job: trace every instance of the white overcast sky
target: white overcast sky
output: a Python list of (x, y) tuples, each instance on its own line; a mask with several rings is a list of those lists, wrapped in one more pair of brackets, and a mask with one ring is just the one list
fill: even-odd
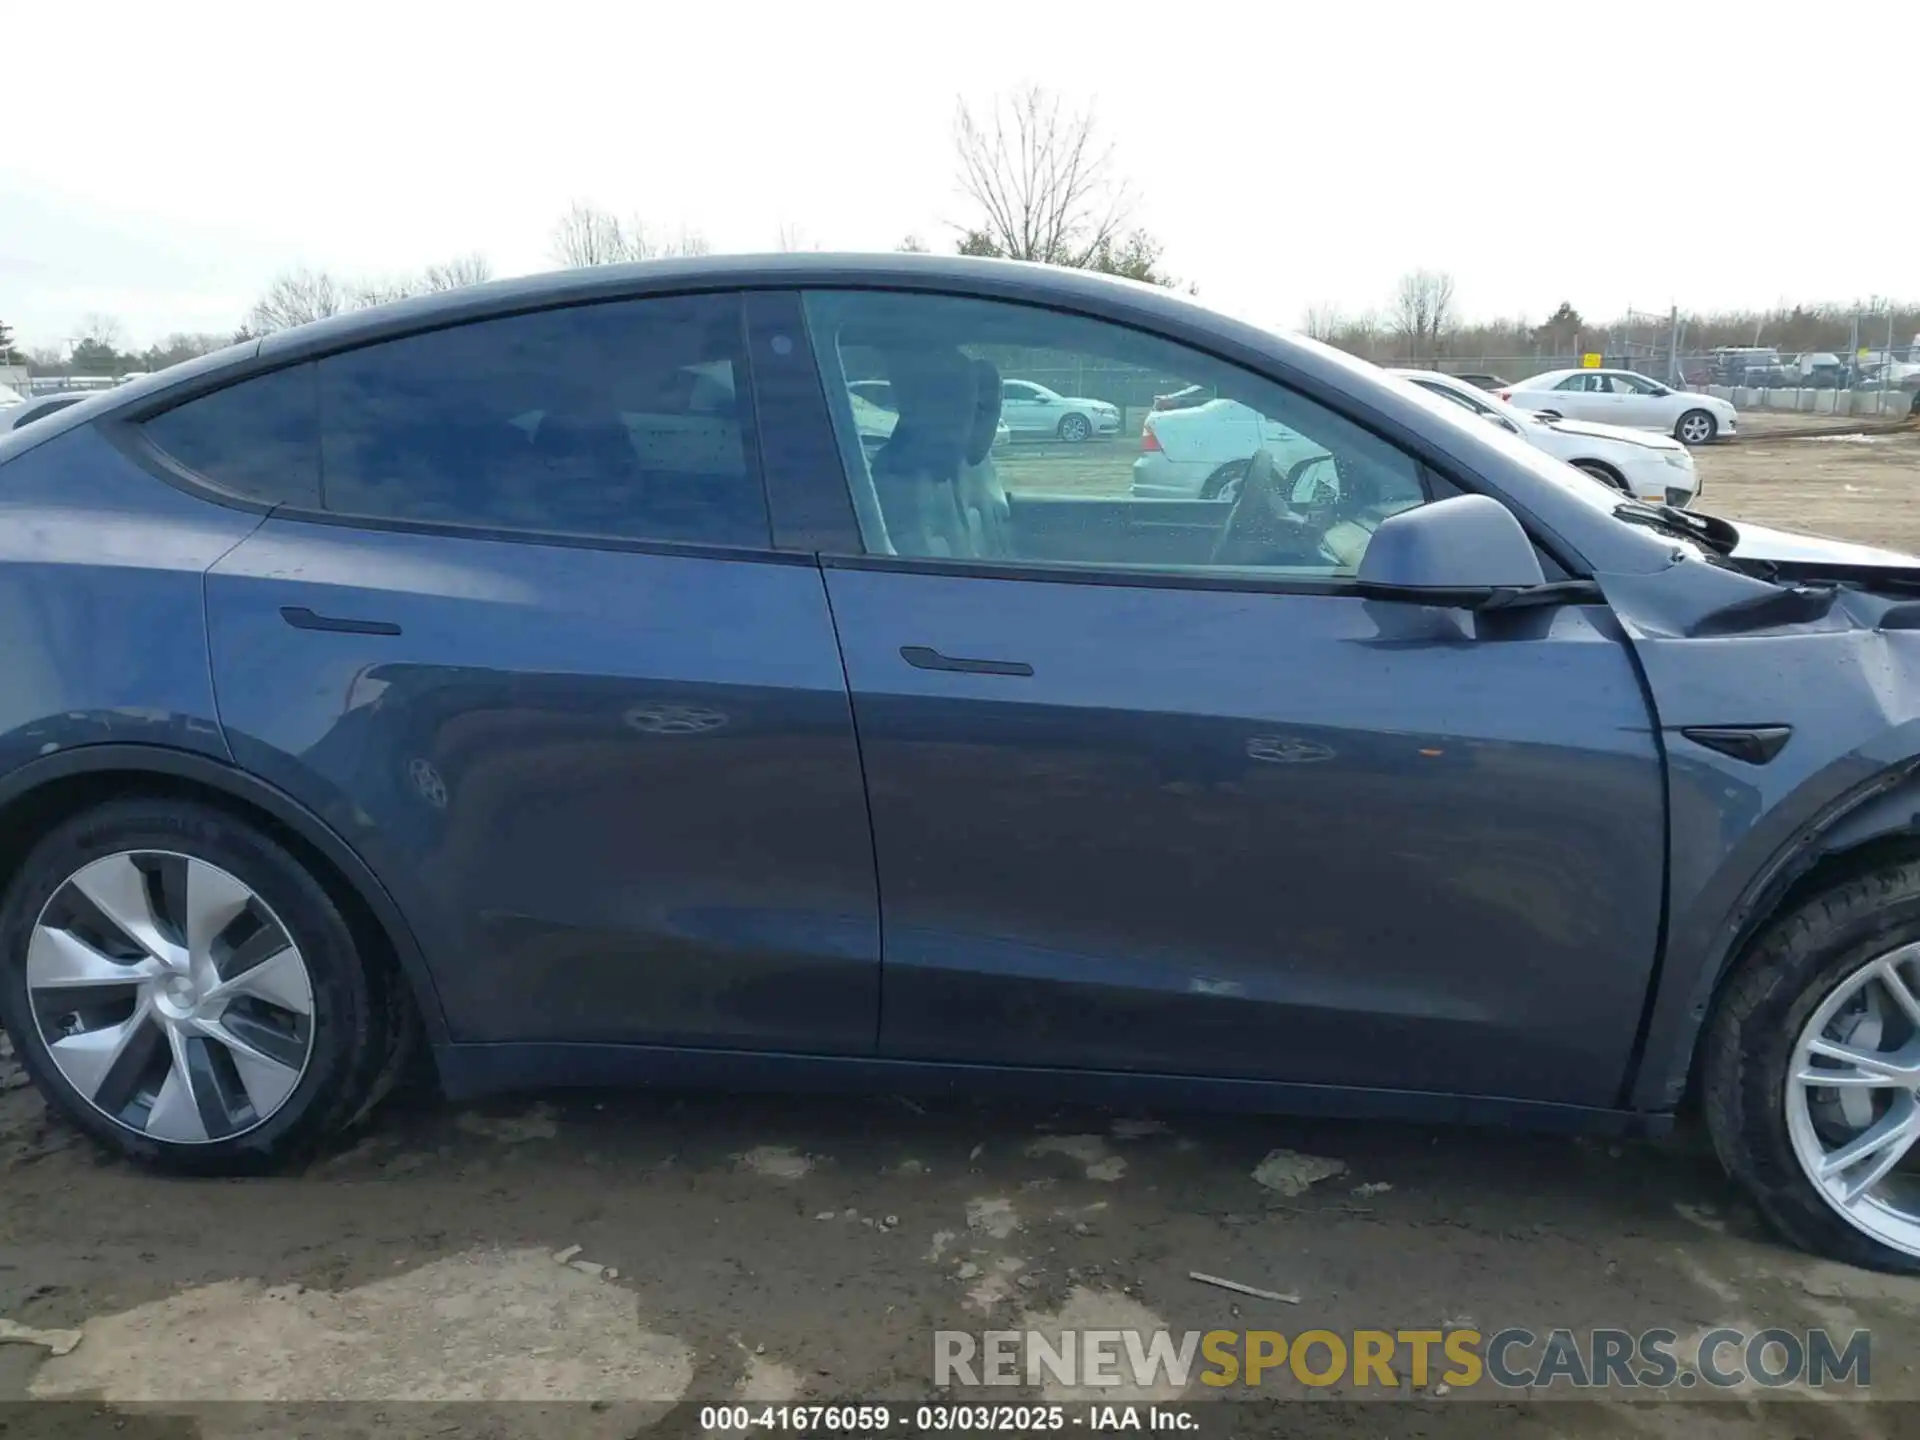
[(118, 316), (135, 343), (175, 330), (230, 329), (276, 271), (299, 264), (353, 276), (398, 272), (478, 249), (501, 275), (548, 268), (552, 223), (575, 199), (704, 233), (719, 250), (772, 250), (783, 225), (825, 249), (889, 249), (910, 232), (943, 250), (968, 212), (951, 179), (954, 105), (1036, 82), (1094, 109), (1173, 272), (1198, 284), (1201, 300), (1263, 325), (1294, 326), (1309, 303), (1372, 309), (1416, 265), (1452, 271), (1466, 315), (1541, 318), (1564, 298), (1589, 315), (1920, 295), (1920, 5), (1684, 0), (1657, 5), (1256, 3), (896, 0), (892, 3), (427, 3), (0, 0), (7, 120), (0, 128), (0, 314), (26, 346), (64, 341), (90, 311)]

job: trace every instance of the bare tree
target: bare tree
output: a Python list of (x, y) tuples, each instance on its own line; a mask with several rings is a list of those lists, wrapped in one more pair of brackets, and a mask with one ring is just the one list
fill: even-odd
[(1114, 177), (1112, 148), (1101, 137), (1091, 113), (1066, 113), (1059, 99), (1038, 86), (1029, 86), (999, 97), (989, 112), (979, 117), (962, 100), (954, 126), (959, 188), (980, 212), (977, 222), (966, 229), (961, 251), (1084, 268), (1099, 254), (1119, 247), (1132, 202), (1126, 187)]
[(820, 250), (819, 244), (810, 239), (803, 227), (795, 223), (783, 222), (778, 228), (776, 242), (778, 250), (784, 253)]
[(555, 259), (568, 269), (625, 262), (633, 257), (626, 228), (616, 215), (576, 201), (556, 225), (552, 237), (552, 252)]
[(924, 254), (928, 253), (928, 247), (917, 235), (907, 234), (894, 249), (900, 253)]
[(120, 349), (125, 337), (124, 327), (117, 317), (94, 311), (83, 317), (79, 324), (76, 337), (79, 343), (88, 343), (115, 351)]
[(1341, 332), (1344, 322), (1339, 310), (1330, 303), (1320, 303), (1308, 306), (1303, 315), (1301, 329), (1311, 338), (1330, 343)]
[(300, 269), (283, 273), (274, 280), (266, 293), (250, 310), (244, 327), (252, 334), (265, 334), (330, 316), (355, 307), (357, 299), (356, 293), (326, 272)]
[[(646, 258), (656, 256), (699, 256), (711, 254), (713, 250), (711, 243), (701, 232), (682, 224), (677, 239), (668, 242), (656, 249), (650, 249)], [(647, 243), (645, 231), (640, 229), (642, 242)]]
[(229, 336), (208, 332), (172, 332), (140, 354), (141, 361), (148, 370), (156, 370), (224, 348), (230, 341)]
[(702, 234), (683, 225), (676, 240), (657, 241), (642, 220), (624, 221), (610, 212), (577, 201), (553, 228), (552, 254), (565, 267), (572, 268), (623, 263), (673, 255), (701, 255), (711, 253), (711, 246)]
[(1420, 269), (1404, 275), (1398, 283), (1390, 316), (1396, 333), (1410, 344), (1413, 359), (1427, 358), (1437, 353), (1440, 342), (1454, 327), (1453, 303), (1455, 283), (1450, 274)]
[(428, 292), (447, 291), (486, 283), (493, 278), (491, 265), (484, 255), (474, 252), (445, 262), (428, 266), (421, 277), (421, 288)]

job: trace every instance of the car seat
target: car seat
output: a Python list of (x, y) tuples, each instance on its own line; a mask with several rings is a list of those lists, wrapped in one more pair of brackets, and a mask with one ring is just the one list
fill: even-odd
[(875, 454), (870, 468), (887, 530), (898, 553), (927, 556), (963, 556), (975, 553), (955, 489), (965, 461), (976, 396), (972, 365), (957, 348), (895, 352), (888, 361), (898, 419), (891, 434)]
[(1008, 556), (1014, 552), (1010, 504), (991, 455), (999, 423), (1002, 403), (1001, 373), (989, 360), (977, 359), (970, 362), (976, 382), (974, 410), (957, 487), (959, 506), (966, 521), (973, 554), (981, 556)]
[[(615, 415), (563, 412), (546, 413), (535, 432), (525, 473), (515, 476), (514, 494), (501, 493), (503, 505), (544, 517), (546, 527), (590, 533), (626, 534), (633, 512), (645, 504), (645, 482), (626, 426)], [(526, 515), (502, 516), (526, 524)]]

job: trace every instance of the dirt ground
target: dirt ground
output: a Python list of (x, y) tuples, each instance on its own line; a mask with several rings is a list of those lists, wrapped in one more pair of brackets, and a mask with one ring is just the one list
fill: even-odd
[[(1815, 1261), (1770, 1237), (1693, 1137), (1621, 1143), (1465, 1129), (868, 1098), (576, 1093), (456, 1108), (417, 1086), (304, 1174), (250, 1183), (161, 1180), (104, 1158), (48, 1115), (0, 1044), (0, 1435), (693, 1434), (701, 1417), (681, 1401), (931, 1397), (934, 1331), (1019, 1325), (1193, 1329), (1665, 1327), (1689, 1337), (1717, 1325), (1873, 1331), (1873, 1393), (1920, 1398), (1920, 1285)], [(1217, 1407), (1201, 1435), (1692, 1436), (1862, 1437), (1910, 1433), (1914, 1414), (1853, 1399), (1761, 1400), (1752, 1388), (1708, 1402), (1679, 1390), (1667, 1406), (1534, 1395), (1415, 1392), (1404, 1375), (1397, 1401)], [(1920, 547), (1920, 439), (1744, 440), (1702, 454), (1709, 509), (1889, 545)], [(1235, 1294), (1192, 1280), (1194, 1270), (1298, 1298), (1298, 1305)], [(1274, 1150), (1293, 1184), (1254, 1179)], [(39, 1338), (6, 1344), (7, 1321)]]
[(1820, 435), (1771, 439), (1766, 434), (1790, 421), (1802, 429), (1811, 417), (1743, 416), (1743, 427), (1753, 432), (1741, 441), (1707, 447), (1696, 454), (1703, 485), (1699, 509), (1769, 527), (1812, 532), (1920, 554), (1920, 429), (1866, 435), (1837, 424)]

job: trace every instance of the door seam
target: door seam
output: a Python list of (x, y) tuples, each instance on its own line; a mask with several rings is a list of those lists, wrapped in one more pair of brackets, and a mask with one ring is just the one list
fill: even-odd
[(210, 577), (215, 569), (258, 533), (272, 515), (274, 507), (258, 516), (257, 523), (212, 561), (202, 572), (200, 577), (202, 612), (203, 643), (209, 688), (208, 694), (213, 708), (213, 719), (222, 750), (229, 764), (239, 765), (231, 746), (220, 700), (218, 674), (212, 631)]
[(819, 578), (841, 670), (860, 775), (862, 804), (866, 817), (876, 905), (877, 966), (876, 1011), (872, 1047), (873, 1056), (879, 1057), (885, 1014), (887, 966), (886, 961), (886, 914), (878, 852), (878, 842), (857, 703), (825, 567), (817, 553), (813, 562)]

